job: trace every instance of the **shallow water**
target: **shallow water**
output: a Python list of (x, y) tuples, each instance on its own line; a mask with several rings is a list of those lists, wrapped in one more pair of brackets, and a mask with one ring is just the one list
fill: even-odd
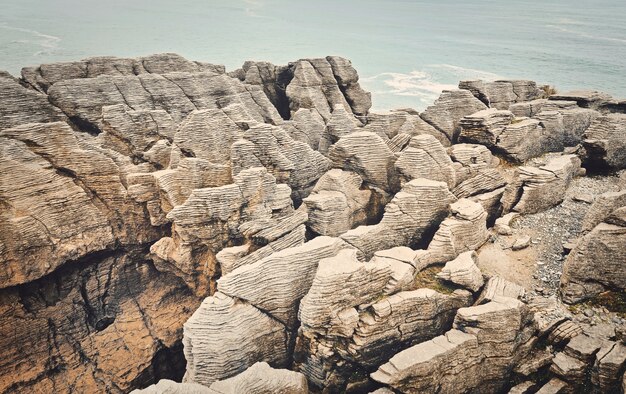
[(279, 64), (305, 57), (317, 57), (333, 54), (350, 58), (359, 72), (364, 87), (373, 92), (374, 108), (380, 110), (402, 107), (422, 109), (433, 101), (442, 89), (453, 88), (462, 79), (527, 78), (554, 85), (561, 91), (578, 88), (603, 90), (617, 97), (626, 97), (626, 2), (613, 0), (578, 1), (574, 0), (535, 0), (519, 1), (497, 0), (434, 0), (426, 1), (394, 0), (320, 0), (316, 1), (258, 0), (185, 0), (179, 1), (149, 0), (1, 0), (0, 29), (0, 68), (17, 75), (21, 67), (56, 61), (76, 60), (91, 56), (111, 55), (132, 57), (160, 52), (176, 52), (191, 59), (225, 64), (229, 70), (237, 68), (246, 60), (267, 60)]

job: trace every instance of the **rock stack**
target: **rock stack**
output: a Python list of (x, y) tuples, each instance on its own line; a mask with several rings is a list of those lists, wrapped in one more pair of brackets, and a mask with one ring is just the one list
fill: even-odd
[[(228, 74), (223, 66), (191, 61), (174, 54), (161, 54), (135, 59), (104, 57), (24, 68), (20, 79), (0, 73), (0, 392), (95, 392), (196, 393), (421, 392), (444, 393), (623, 392), (626, 364), (626, 215), (626, 123), (621, 102), (598, 92), (579, 91), (553, 95), (533, 81), (463, 81), (421, 113), (408, 108), (381, 114), (370, 111), (371, 101), (350, 61), (339, 57), (302, 59), (281, 67), (267, 62), (249, 62)], [(568, 230), (568, 248), (554, 247), (557, 232)], [(557, 281), (543, 277), (547, 258)]]

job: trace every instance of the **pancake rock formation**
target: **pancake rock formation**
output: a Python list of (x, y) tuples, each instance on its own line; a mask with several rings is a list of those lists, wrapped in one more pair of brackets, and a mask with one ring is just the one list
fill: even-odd
[(626, 138), (624, 101), (596, 91), (560, 92), (528, 80), (462, 81), (421, 112), (407, 108), (377, 114), (350, 61), (337, 56), (296, 60), (285, 65), (250, 60), (235, 70), (169, 53), (133, 58), (102, 57), (23, 68), (19, 79), (0, 71), (0, 393), (335, 393), (620, 393), (626, 384)]

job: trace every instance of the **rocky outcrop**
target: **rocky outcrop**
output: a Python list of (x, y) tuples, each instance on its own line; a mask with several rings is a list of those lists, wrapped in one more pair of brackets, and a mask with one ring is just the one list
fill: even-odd
[(334, 166), (355, 172), (360, 175), (366, 184), (379, 188), (385, 191), (391, 192), (397, 188), (395, 179), (394, 168), (395, 157), (389, 148), (379, 136), (370, 132), (361, 131), (350, 134), (342, 138), (332, 146), (329, 152), (329, 157), (333, 162)]
[(536, 213), (547, 209), (560, 203), (563, 199), (567, 188), (573, 177), (577, 175), (580, 167), (580, 159), (574, 155), (564, 155), (552, 159), (545, 165), (541, 167), (531, 167), (525, 166), (517, 168), (513, 179), (507, 186), (502, 198), (503, 208), (506, 213), (513, 211), (520, 213)]
[(511, 105), (520, 102), (525, 102), (534, 100), (546, 96), (545, 92), (533, 81), (525, 80), (503, 80), (490, 82), (478, 80), (472, 81), (461, 81), (459, 84), (459, 89), (469, 90), (472, 94), (486, 105), (499, 110), (505, 110), (509, 109)]
[(308, 212), (308, 227), (317, 234), (331, 236), (337, 236), (359, 225), (366, 223), (371, 216), (375, 217), (378, 210), (371, 202), (374, 197), (373, 191), (366, 189), (362, 189), (363, 180), (359, 175), (353, 172), (333, 169), (322, 176), (313, 189), (311, 194), (303, 200)]
[(481, 271), (478, 268), (475, 263), (477, 259), (476, 253), (472, 251), (468, 251), (460, 254), (458, 257), (453, 260), (446, 263), (442, 270), (437, 276), (441, 279), (446, 280), (475, 292), (481, 289), (484, 283)]
[(626, 115), (622, 114), (610, 114), (596, 118), (585, 132), (583, 136), (583, 144), (587, 153), (587, 159), (591, 164), (616, 169), (626, 168), (626, 132)]
[(404, 350), (394, 356), (370, 376), (375, 380), (403, 392), (433, 392), (450, 393), (477, 390), (490, 392), (499, 390), (507, 384), (507, 371), (520, 355), (521, 344), (531, 336), (532, 330), (529, 325), (528, 311), (522, 302), (508, 298), (497, 298), (493, 301), (483, 305), (459, 309), (455, 319), (454, 328), (443, 335)]
[(487, 108), (484, 104), (473, 96), (472, 93), (466, 90), (451, 90), (449, 91), (444, 91), (432, 106), (428, 107), (420, 116), (428, 123), (446, 135), (449, 141), (455, 142), (461, 130), (458, 122), (464, 117)]
[(264, 361), (276, 367), (286, 367), (288, 360), (287, 350), (288, 333), (282, 324), (248, 303), (225, 295), (218, 292), (213, 296), (206, 298), (185, 324), (183, 344), (187, 367), (184, 382), (198, 383), (209, 386), (216, 381), (232, 377), (242, 372), (257, 362)]
[(0, 107), (0, 130), (28, 123), (33, 123), (63, 121), (66, 119), (65, 115), (57, 108), (49, 103), (46, 96), (35, 91), (26, 88), (20, 85), (19, 81), (7, 75), (0, 75), (0, 97), (2, 97), (2, 104)]
[(576, 246), (570, 253), (565, 262), (561, 279), (561, 292), (565, 301), (572, 303), (590, 298), (608, 289), (620, 292), (626, 290), (626, 273), (623, 268), (626, 261), (626, 251), (624, 247), (626, 240), (626, 205), (616, 208), (579, 241)]
[(147, 257), (146, 250), (136, 249), (118, 251), (93, 253), (44, 277), (26, 284), (5, 289), (0, 292), (0, 347), (3, 355), (0, 359), (0, 391), (7, 392), (43, 391), (48, 392), (103, 392), (105, 384), (114, 393), (128, 392), (134, 388), (143, 387), (161, 378), (180, 379), (184, 370), (184, 359), (181, 352), (182, 325), (200, 303), (181, 280), (171, 275), (158, 272)]
[[(243, 266), (218, 279), (218, 290), (232, 297), (236, 297), (245, 301), (266, 312), (290, 328), (295, 326), (299, 301), (308, 292), (317, 270), (320, 260), (337, 255), (342, 249), (351, 248), (348, 244), (337, 238), (320, 236), (300, 246), (283, 250), (253, 264)], [(293, 265), (294, 260), (299, 263)]]
[(129, 76), (143, 74), (162, 74), (172, 72), (197, 72), (210, 71), (216, 73), (225, 73), (224, 66), (206, 63), (190, 61), (175, 53), (163, 53), (137, 58), (99, 57), (94, 57), (75, 62), (43, 64), (38, 67), (24, 67), (21, 72), (23, 80), (35, 89), (46, 92), (50, 86), (61, 81), (74, 79), (95, 78), (102, 75), (116, 76), (123, 75)]
[(360, 226), (341, 235), (341, 239), (358, 249), (367, 259), (372, 257), (376, 251), (392, 248), (398, 246), (413, 246), (423, 241), (424, 235), (432, 231), (445, 217), (449, 211), (449, 204), (457, 200), (450, 192), (445, 183), (419, 178), (406, 183), (403, 187), (387, 205), (382, 220), (377, 225)]
[(301, 301), (298, 317), (302, 323), (296, 346), (296, 361), (298, 370), (302, 371), (313, 384), (326, 390), (343, 390), (347, 386), (361, 383), (354, 371), (370, 371), (390, 356), (391, 349), (434, 337), (450, 326), (456, 309), (469, 304), (472, 300), (468, 292), (459, 290), (447, 296), (430, 289), (414, 289), (413, 258), (415, 253), (406, 247), (378, 252), (371, 261), (364, 263), (358, 261), (354, 250), (340, 251), (337, 256), (319, 261), (319, 268), (308, 293)]
[[(305, 392), (309, 389), (326, 392), (439, 392), (618, 391), (625, 365), (622, 319), (594, 304), (615, 308), (625, 287), (622, 229), (625, 223), (623, 197), (610, 182), (620, 182), (619, 173), (579, 179), (581, 158), (589, 171), (620, 169), (621, 151), (621, 102), (597, 93), (576, 93), (546, 98), (533, 81), (461, 82), (461, 90), (447, 91), (422, 114), (410, 109), (370, 114), (371, 101), (349, 60), (337, 57), (302, 59), (281, 67), (265, 62), (246, 62), (242, 68), (226, 74), (223, 66), (190, 61), (172, 53), (133, 59), (105, 57), (24, 69), (20, 81), (0, 71), (0, 392), (126, 392), (155, 383), (147, 392)], [(567, 256), (561, 297), (569, 302), (596, 297), (582, 313), (566, 308), (552, 291), (561, 267), (561, 245)], [(563, 244), (558, 237), (580, 237)]]
[(402, 185), (414, 179), (421, 178), (444, 182), (451, 188), (456, 185), (455, 171), (451, 160), (443, 146), (439, 143), (435, 137), (425, 134), (412, 137), (407, 148), (401, 151), (395, 163), (395, 168)]
[(475, 250), (484, 244), (489, 236), (486, 227), (487, 214), (481, 205), (470, 200), (466, 199), (461, 199), (450, 205), (451, 216), (445, 219), (440, 225), (428, 247), (428, 249), (424, 251), (416, 258), (417, 264), (420, 270), (432, 264), (449, 262), (455, 259), (462, 253)]
[(132, 392), (135, 394), (162, 394), (166, 393), (171, 394), (177, 393), (184, 394), (188, 393), (195, 394), (254, 394), (261, 393), (265, 394), (282, 393), (307, 394), (308, 390), (306, 378), (302, 374), (284, 369), (274, 369), (264, 362), (259, 362), (234, 377), (214, 382), (209, 387), (194, 383), (177, 383), (170, 380), (161, 380), (156, 384), (148, 387), (142, 390), (136, 390)]

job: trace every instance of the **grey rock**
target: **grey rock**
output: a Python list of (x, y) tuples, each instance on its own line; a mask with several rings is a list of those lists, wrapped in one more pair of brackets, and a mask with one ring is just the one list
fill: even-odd
[(476, 81), (460, 81), (459, 88), (471, 91), (474, 96), (490, 107), (500, 109), (508, 109), (514, 103), (531, 101), (545, 96), (544, 91), (537, 86), (536, 82), (527, 80), (503, 80), (491, 82), (478, 80)]
[(440, 96), (433, 105), (428, 107), (420, 116), (431, 125), (445, 134), (450, 141), (456, 141), (461, 130), (459, 126), (459, 121), (465, 116), (472, 114), (487, 108), (484, 104), (473, 96), (472, 93), (466, 90), (444, 90)]

